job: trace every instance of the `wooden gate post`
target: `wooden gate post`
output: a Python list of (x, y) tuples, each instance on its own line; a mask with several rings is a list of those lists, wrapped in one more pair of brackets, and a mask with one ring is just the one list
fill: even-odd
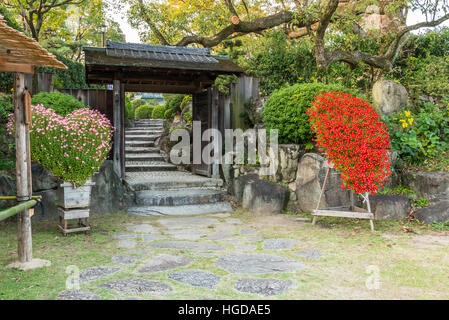
[[(24, 105), (25, 81), (25, 77), (23, 73), (14, 73), (14, 102), (15, 108), (14, 112), (15, 116), (15, 136), (16, 158), (16, 174), (17, 200), (20, 202), (28, 201), (31, 196), (30, 190), (31, 184), (31, 166), (29, 154), (29, 148), (28, 129), (25, 123), (25, 109)], [(21, 263), (32, 261), (32, 243), (31, 220), (29, 209), (18, 213), (18, 258)]]
[(114, 168), (118, 176), (122, 177), (121, 145), (122, 143), (121, 132), (122, 128), (121, 123), (121, 88), (119, 80), (113, 80), (113, 125), (115, 128), (114, 134), (113, 151), (113, 158)]
[[(218, 111), (219, 107), (219, 95), (218, 88), (214, 87), (211, 91), (212, 96), (211, 103), (211, 129), (215, 129), (213, 134), (214, 154), (214, 158), (221, 153), (221, 145), (218, 141), (219, 137), (218, 131), (219, 127)], [(220, 178), (219, 169), (219, 163), (214, 162), (212, 165), (212, 178)], [(220, 161), (223, 159), (217, 159)]]

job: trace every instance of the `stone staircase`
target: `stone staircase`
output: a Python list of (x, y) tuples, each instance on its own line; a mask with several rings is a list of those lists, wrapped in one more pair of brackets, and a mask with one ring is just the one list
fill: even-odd
[(163, 120), (157, 119), (153, 120), (141, 120), (135, 123), (134, 127), (125, 129), (125, 182), (131, 190), (135, 191), (135, 206), (128, 208), (128, 213), (142, 216), (163, 215), (186, 215), (233, 211), (230, 203), (225, 201), (225, 195), (221, 189), (223, 183), (222, 179), (217, 179), (194, 175), (190, 172), (178, 171), (176, 166), (166, 161), (159, 148), (155, 146), (155, 140), (163, 133)]

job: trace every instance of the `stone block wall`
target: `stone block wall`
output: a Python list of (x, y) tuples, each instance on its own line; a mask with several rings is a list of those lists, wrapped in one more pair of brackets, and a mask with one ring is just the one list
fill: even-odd
[[(132, 196), (128, 193), (121, 180), (114, 171), (112, 160), (106, 160), (103, 164), (100, 169), (91, 179), (96, 184), (92, 187), (90, 203), (90, 216), (100, 216), (117, 212), (122, 209), (127, 205), (132, 203)], [(49, 220), (58, 218), (57, 203), (58, 199), (57, 194), (57, 190), (59, 179), (36, 163), (32, 163), (33, 195), (42, 195), (42, 200), (41, 204), (35, 207), (35, 211), (32, 220)], [(0, 195), (13, 195), (16, 193), (14, 181), (10, 177), (4, 176), (0, 176)], [(5, 208), (15, 205), (15, 201), (0, 203)]]

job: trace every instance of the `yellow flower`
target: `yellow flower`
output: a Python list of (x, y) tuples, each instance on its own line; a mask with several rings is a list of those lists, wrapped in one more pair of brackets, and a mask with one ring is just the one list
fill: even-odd
[(402, 122), (402, 127), (404, 128), (408, 127), (408, 125), (405, 121), (403, 124)]
[(410, 125), (412, 125), (414, 120), (413, 118), (409, 118), (408, 121)]
[(411, 113), (410, 111), (404, 111), (404, 115), (407, 117), (410, 117)]
[(401, 124), (402, 123), (405, 123), (407, 121), (403, 119), (400, 119)]

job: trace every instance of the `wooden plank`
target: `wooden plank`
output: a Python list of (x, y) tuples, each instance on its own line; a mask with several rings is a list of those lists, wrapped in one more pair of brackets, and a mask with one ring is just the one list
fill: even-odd
[(90, 227), (84, 227), (76, 228), (66, 229), (63, 227), (59, 225), (58, 224), (59, 229), (65, 234), (75, 232), (85, 231), (89, 231), (90, 229)]
[(113, 124), (115, 128), (114, 135), (113, 152), (113, 156), (114, 168), (118, 176), (122, 178), (122, 174), (121, 170), (122, 166), (121, 161), (121, 143), (122, 139), (121, 134), (122, 131), (121, 126), (121, 105), (120, 96), (121, 86), (119, 80), (114, 80), (113, 83)]
[(65, 210), (62, 208), (58, 207), (59, 216), (65, 220), (75, 219), (88, 218), (90, 213), (90, 212), (89, 208), (83, 209), (77, 209)]
[[(30, 196), (28, 178), (29, 176), (28, 171), (29, 163), (28, 165), (27, 131), (25, 123), (25, 113), (23, 101), (23, 97), (25, 90), (25, 77), (23, 73), (16, 73), (14, 75), (14, 102), (15, 108), (14, 112), (15, 118), (15, 136), (16, 158), (16, 185), (18, 202), (27, 201)], [(18, 257), (20, 262), (28, 262), (32, 260), (32, 248), (31, 219), (28, 210), (25, 210), (18, 213)]]
[(90, 202), (91, 183), (86, 183), (85, 185), (75, 188), (70, 184), (65, 183), (61, 184), (57, 190), (58, 202), (59, 206), (69, 209), (70, 208), (79, 208), (88, 207)]
[(26, 64), (12, 63), (6, 62), (8, 63), (4, 63), (0, 64), (0, 72), (17, 72), (29, 74), (34, 74), (34, 67), (30, 64)]
[(312, 215), (317, 216), (321, 216), (342, 217), (351, 218), (366, 219), (374, 219), (374, 215), (372, 213), (366, 212), (357, 212), (343, 211), (325, 210), (322, 209), (318, 210), (313, 210)]
[(156, 85), (148, 84), (125, 84), (125, 91), (130, 92), (149, 92), (172, 93), (178, 93), (183, 94), (194, 93), (198, 93), (198, 87), (194, 85), (166, 85), (154, 84)]

